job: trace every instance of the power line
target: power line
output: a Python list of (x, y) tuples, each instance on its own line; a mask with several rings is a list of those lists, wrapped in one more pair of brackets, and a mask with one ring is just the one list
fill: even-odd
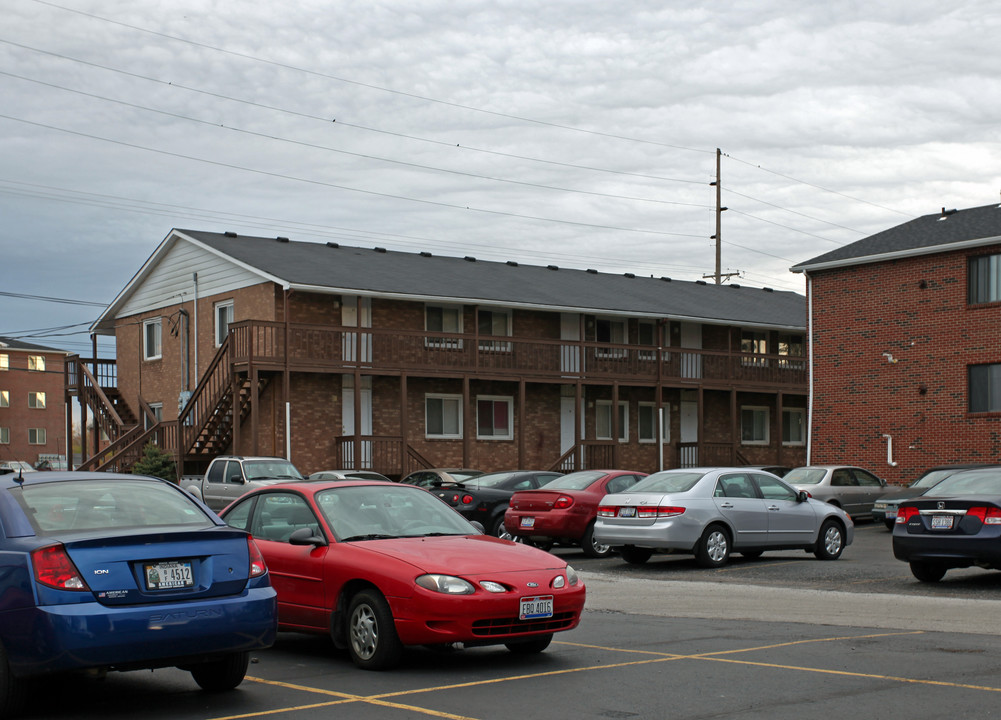
[(712, 208), (710, 205), (636, 197), (610, 193), (559, 187), (507, 178), (492, 177), (469, 172), (431, 166), (345, 150), (332, 147), (249, 130), (202, 119), (162, 110), (66, 87), (11, 73), (0, 71), (0, 75), (7, 76), (95, 99), (173, 118), (261, 138), (313, 149), (322, 150), (354, 157), (399, 165), (412, 168), (522, 186), (556, 191), (640, 202), (703, 208)]
[(614, 139), (700, 153), (714, 153), (714, 151), (624, 136), (555, 123), (501, 112), (493, 111), (375, 85), (271, 60), (144, 28), (72, 8), (68, 8), (45, 0), (34, 0), (40, 4), (80, 15), (140, 32), (256, 62), (357, 86), (446, 106), (529, 123)]
[(27, 299), (75, 305), (82, 305), (99, 307), (104, 308), (108, 307), (107, 303), (102, 303), (89, 301), (28, 294), (0, 291), (0, 296), (10, 297), (14, 298)]

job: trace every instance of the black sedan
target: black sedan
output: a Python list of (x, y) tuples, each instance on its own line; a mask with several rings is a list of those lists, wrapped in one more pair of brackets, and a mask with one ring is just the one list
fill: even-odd
[(427, 489), (456, 509), (469, 520), (479, 522), (488, 534), (499, 536), (505, 534), (504, 525), (504, 515), (514, 491), (536, 489), (561, 476), (561, 473), (550, 471), (506, 471), (484, 474), (447, 487), (429, 488)]
[(922, 582), (938, 582), (949, 569), (977, 566), (987, 569), (1001, 569), (1001, 468), (989, 467), (955, 474), (931, 488), (920, 497), (903, 501), (898, 509), (892, 537), (894, 557), (909, 563), (913, 575)]

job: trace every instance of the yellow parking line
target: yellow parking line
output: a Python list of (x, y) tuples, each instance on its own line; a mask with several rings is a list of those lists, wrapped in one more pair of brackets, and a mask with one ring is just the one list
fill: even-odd
[(524, 680), (682, 660), (699, 660), (840, 676), (1001, 693), (1001, 687), (996, 687), (914, 678), (736, 659), (723, 656), (815, 643), (824, 643), (923, 634), (923, 630), (829, 637), (798, 640), (759, 646), (692, 654), (669, 653), (633, 648), (624, 648), (560, 641), (555, 644), (573, 647), (612, 652), (652, 656), (637, 660), (502, 677), (364, 696), (296, 684), (247, 676), (247, 681), (338, 698), (329, 702), (300, 705), (216, 718), (212, 720), (240, 720), (352, 703), (364, 703), (405, 710), (422, 715), (450, 720), (476, 720), (475, 718), (438, 711), (413, 705), (391, 702), (389, 698), (394, 698)]

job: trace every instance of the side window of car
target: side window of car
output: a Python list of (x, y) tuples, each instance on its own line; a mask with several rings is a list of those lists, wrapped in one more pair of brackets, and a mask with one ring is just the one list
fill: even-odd
[(251, 510), (254, 504), (255, 498), (250, 498), (238, 504), (227, 514), (225, 519), (226, 523), (232, 527), (250, 532), (249, 526)]
[(534, 478), (529, 478), (518, 482), (514, 485), (512, 489), (517, 491), (518, 490), (534, 489), (539, 487), (539, 481)]
[(309, 527), (316, 536), (321, 533), (315, 516), (304, 499), (298, 495), (287, 493), (270, 493), (259, 496), (251, 532), (255, 538), (285, 543), (294, 531), (303, 527)]
[[(235, 460), (231, 460), (226, 464), (225, 478), (225, 482), (233, 483), (234, 482), (238, 483), (242, 481), (243, 475), (241, 464)], [(240, 478), (235, 481), (234, 478)]]
[(224, 461), (218, 461), (213, 463), (209, 469), (206, 477), (209, 483), (220, 483), (225, 482), (225, 468), (228, 462)]
[(744, 474), (733, 474), (720, 477), (716, 487), (722, 490), (723, 496), (731, 498), (755, 498), (757, 495), (748, 476)]
[(760, 474), (755, 474), (754, 479), (763, 497), (768, 500), (779, 500), (796, 501), (797, 497), (797, 493), (793, 490), (776, 479), (766, 475)]
[(856, 469), (853, 471), (858, 485), (865, 486), (881, 486), (882, 484), (876, 476), (872, 475), (866, 471), (860, 469)]
[(838, 469), (833, 472), (831, 483), (831, 487), (845, 487), (853, 485), (853, 482), (851, 474), (847, 469)]
[(609, 494), (614, 494), (623, 492), (636, 483), (639, 479), (635, 476), (629, 475), (623, 475), (611, 479), (606, 487), (606, 492)]

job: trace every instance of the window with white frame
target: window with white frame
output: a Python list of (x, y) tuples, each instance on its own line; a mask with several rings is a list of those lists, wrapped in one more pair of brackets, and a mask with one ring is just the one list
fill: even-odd
[[(764, 355), (768, 353), (767, 340), (767, 333), (762, 331), (755, 331), (743, 330), (741, 336), (741, 352), (747, 354), (757, 354)], [(767, 358), (762, 358), (742, 357), (742, 364), (745, 366), (767, 366)]]
[(46, 392), (28, 392), (28, 404), (29, 408), (38, 409), (44, 409), (46, 406)]
[(477, 439), (509, 440), (513, 438), (513, 398), (497, 396), (477, 396)]
[(144, 360), (156, 360), (162, 357), (161, 337), (162, 325), (162, 318), (154, 318), (143, 321), (143, 354)]
[(156, 423), (162, 422), (163, 418), (163, 403), (150, 403), (149, 407), (153, 414), (152, 420), (148, 415), (144, 413), (144, 428), (148, 430)]
[[(658, 417), (657, 407), (655, 403), (641, 401), (638, 405), (638, 438), (640, 443), (649, 443), (656, 442), (657, 437)], [(670, 439), (670, 408), (666, 404), (662, 406), (663, 412), (662, 440), (667, 443)]]
[[(478, 310), (478, 331), (479, 335), (496, 336), (512, 336), (512, 315), (510, 310), (482, 310)], [(479, 350), (506, 352), (511, 352), (511, 343), (506, 341), (486, 340), (480, 339), (479, 344)]]
[(992, 255), (968, 258), (968, 304), (981, 304), (1001, 301), (1001, 253)]
[(0, 427), (0, 444), (10, 444), (10, 431), (9, 427)]
[(28, 428), (28, 442), (32, 445), (42, 445), (46, 444), (46, 428)]
[(28, 355), (28, 370), (35, 372), (44, 372), (46, 367), (45, 357), (42, 355)]
[[(618, 345), (626, 344), (628, 336), (627, 331), (627, 323), (624, 319), (604, 317), (595, 317), (595, 338), (597, 342)], [(618, 358), (625, 357), (627, 351), (623, 348), (596, 348), (595, 353), (596, 357), (607, 358)]]
[(215, 303), (214, 308), (215, 336), (215, 346), (218, 347), (224, 342), (229, 332), (229, 327), (234, 320), (234, 301), (231, 299)]
[(741, 443), (747, 445), (765, 445), (769, 443), (769, 411), (768, 407), (742, 406), (741, 411)]
[(9, 407), (9, 390), (0, 390), (0, 407)]
[(1001, 364), (984, 364), (969, 366), (968, 371), (968, 407), (970, 413), (1001, 412)]
[(448, 438), (453, 439), (462, 437), (462, 395), (427, 394), (425, 398), (425, 404), (426, 438)]
[(806, 410), (803, 408), (784, 408), (782, 412), (782, 445), (798, 446), (806, 445)]
[[(596, 424), (596, 438), (600, 440), (612, 440), (612, 402), (607, 400), (599, 400), (595, 402)], [(619, 442), (627, 442), (629, 437), (628, 426), (628, 402), (620, 401), (618, 406)]]
[(0, 355), (0, 371), (5, 371), (9, 370), (9, 355), (5, 353)]
[[(430, 332), (456, 334), (462, 334), (462, 306), (434, 305), (425, 305), (425, 329)], [(451, 348), (462, 348), (461, 340), (454, 338), (429, 337), (424, 340), (427, 347)]]
[(651, 349), (640, 350), (638, 357), (642, 360), (655, 360), (657, 354), (655, 349), (658, 345), (657, 327), (656, 323), (649, 321), (639, 321), (637, 325), (637, 344), (641, 346), (646, 346)]

